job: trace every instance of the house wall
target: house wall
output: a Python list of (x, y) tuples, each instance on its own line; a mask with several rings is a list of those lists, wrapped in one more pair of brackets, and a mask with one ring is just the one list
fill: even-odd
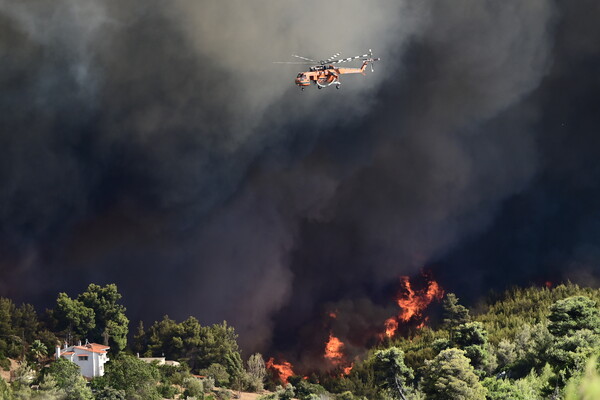
[[(79, 366), (82, 376), (89, 378), (91, 378), (104, 375), (104, 364), (109, 361), (107, 354), (99, 353), (77, 348), (75, 346), (71, 346), (62, 350), (60, 356), (74, 363)], [(78, 355), (87, 356), (87, 361)], [(74, 354), (70, 354), (64, 355), (65, 352), (74, 352)]]

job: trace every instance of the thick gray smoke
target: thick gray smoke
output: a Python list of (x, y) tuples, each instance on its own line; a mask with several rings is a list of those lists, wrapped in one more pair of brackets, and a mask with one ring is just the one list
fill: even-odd
[[(131, 318), (157, 319), (166, 313), (178, 319), (195, 314), (204, 324), (226, 319), (237, 327), (245, 350), (270, 349), (273, 332), (293, 331), (301, 323), (310, 324), (328, 301), (350, 311), (378, 308), (376, 294), (400, 274), (412, 273), (451, 252), (456, 246), (491, 227), (503, 202), (526, 189), (540, 169), (536, 127), (540, 118), (540, 104), (530, 99), (551, 70), (557, 27), (562, 11), (551, 1), (344, 1), (159, 1), (0, 1), (0, 26), (0, 100), (0, 270), (2, 274), (0, 293), (39, 303), (50, 302), (60, 289), (74, 293), (90, 282), (116, 282), (123, 292)], [(292, 80), (303, 66), (271, 64), (295, 53), (319, 59), (340, 51), (344, 57), (363, 53), (370, 48), (383, 59), (368, 76), (343, 76), (341, 90), (298, 91)], [(385, 314), (383, 305), (371, 314), (377, 318)]]

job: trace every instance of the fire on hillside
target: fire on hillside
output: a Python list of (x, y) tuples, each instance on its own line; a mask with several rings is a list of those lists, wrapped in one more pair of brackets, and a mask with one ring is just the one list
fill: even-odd
[(423, 316), (424, 310), (434, 301), (438, 301), (443, 298), (444, 292), (436, 281), (429, 279), (426, 286), (422, 289), (417, 291), (413, 289), (410, 280), (409, 276), (401, 276), (401, 290), (399, 291), (395, 300), (400, 308), (399, 314), (387, 319), (384, 324), (385, 330), (383, 335), (390, 338), (394, 337), (396, 333), (400, 323), (406, 323), (410, 321), (420, 321), (417, 327), (420, 328), (424, 327), (428, 318)]
[[(341, 325), (336, 325), (346, 314), (342, 308), (326, 312), (325, 328), (329, 331), (323, 345), (319, 364), (323, 366), (321, 370), (337, 376), (346, 376), (350, 374), (356, 361), (363, 355), (370, 344), (388, 340), (414, 329), (423, 329), (429, 320), (429, 316), (425, 315), (426, 311), (431, 304), (442, 299), (444, 292), (440, 285), (427, 274), (422, 274), (425, 283), (413, 285), (409, 276), (401, 276), (399, 286), (393, 298), (394, 303), (399, 307), (399, 311), (381, 323), (381, 330), (375, 326), (368, 328), (359, 335), (362, 339), (357, 342), (351, 336), (357, 333), (352, 330), (336, 329)], [(276, 379), (283, 384), (287, 383), (289, 378), (294, 375), (294, 365), (288, 361), (283, 360), (279, 363), (275, 363), (274, 358), (270, 358), (266, 365)], [(303, 373), (314, 372), (305, 366)]]

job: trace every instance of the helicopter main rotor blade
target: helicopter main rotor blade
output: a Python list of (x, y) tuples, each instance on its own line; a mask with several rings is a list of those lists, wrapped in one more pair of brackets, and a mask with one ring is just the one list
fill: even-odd
[(321, 63), (329, 63), (336, 59), (340, 54), (339, 52), (338, 52), (329, 57), (328, 59), (321, 61)]
[(305, 65), (314, 65), (314, 63), (302, 62), (273, 62), (271, 63), (282, 64), (288, 64)]
[(301, 59), (315, 63), (317, 63), (317, 61), (312, 59), (301, 56), (294, 54), (292, 54), (292, 57), (300, 58)]
[(355, 56), (333, 61), (330, 63), (339, 63), (348, 62), (360, 59), (370, 59), (369, 54), (365, 54), (363, 55)]

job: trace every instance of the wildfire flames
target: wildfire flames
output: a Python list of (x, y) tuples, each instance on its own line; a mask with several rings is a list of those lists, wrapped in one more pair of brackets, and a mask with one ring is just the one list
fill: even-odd
[(432, 301), (441, 299), (444, 293), (437, 282), (433, 281), (429, 281), (427, 287), (423, 290), (419, 292), (416, 292), (412, 289), (409, 277), (403, 276), (401, 278), (404, 289), (406, 293), (398, 297), (397, 303), (402, 310), (398, 317), (402, 321), (408, 321), (412, 318), (421, 314), (421, 313)]
[(343, 368), (343, 375), (349, 375), (352, 370), (354, 366), (354, 363), (353, 363), (347, 367)]
[[(374, 326), (369, 337), (382, 339), (386, 337), (392, 338), (396, 335), (401, 324), (409, 323), (411, 327), (422, 329), (430, 318), (423, 315), (424, 311), (432, 302), (441, 300), (444, 294), (443, 290), (437, 282), (425, 274), (426, 284), (422, 287), (413, 288), (408, 276), (400, 276), (400, 289), (394, 299), (400, 309), (397, 314), (385, 320), (383, 333)], [(328, 369), (340, 377), (349, 376), (354, 366), (354, 362), (360, 358), (356, 351), (362, 345), (354, 343), (348, 349), (344, 342), (333, 333), (337, 321), (340, 316), (337, 310), (324, 313), (330, 318), (329, 335), (324, 347), (323, 359), (328, 363)], [(282, 384), (287, 384), (290, 377), (296, 375), (290, 362), (283, 360), (277, 364), (272, 356), (265, 365)], [(348, 338), (341, 336), (345, 340)]]
[(276, 373), (280, 382), (284, 384), (288, 383), (288, 378), (294, 375), (293, 367), (291, 363), (284, 360), (280, 364), (276, 364), (272, 356), (265, 364), (266, 368), (271, 370)]
[(339, 365), (343, 361), (344, 355), (343, 351), (344, 343), (338, 338), (334, 336), (330, 333), (328, 342), (326, 344), (324, 357), (330, 361), (334, 365)]
[(389, 337), (393, 337), (394, 336), (399, 324), (395, 317), (391, 317), (386, 320), (384, 324), (385, 326), (385, 336)]
[[(410, 280), (408, 276), (401, 276), (402, 289), (399, 293), (396, 302), (401, 309), (399, 315), (387, 319), (384, 324), (385, 331), (384, 335), (391, 338), (396, 334), (400, 321), (405, 322), (416, 319), (421, 316), (423, 311), (435, 300), (441, 300), (444, 294), (444, 292), (436, 281), (429, 280), (426, 287), (420, 290), (416, 291), (412, 288)], [(420, 322), (417, 328), (421, 328), (425, 326), (427, 318)]]
[(324, 358), (330, 361), (332, 365), (336, 366), (341, 368), (342, 372), (339, 377), (341, 377), (349, 375), (354, 366), (354, 363), (351, 363), (345, 367), (342, 366), (347, 363), (346, 357), (344, 353), (344, 343), (330, 332), (329, 338), (325, 346)]

